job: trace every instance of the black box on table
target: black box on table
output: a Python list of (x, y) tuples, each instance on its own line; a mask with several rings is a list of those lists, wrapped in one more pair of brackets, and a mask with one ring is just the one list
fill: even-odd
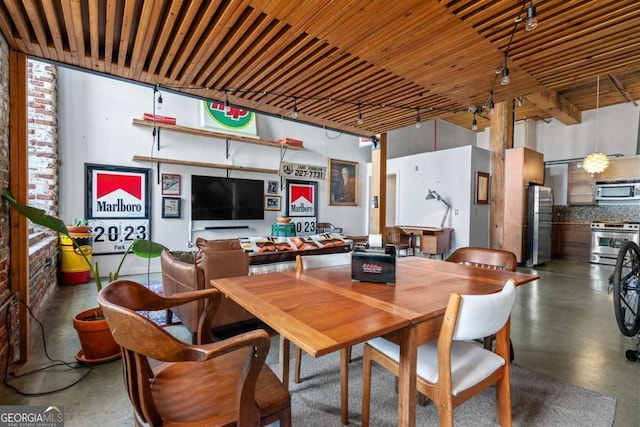
[(352, 257), (352, 280), (367, 282), (395, 284), (396, 280), (396, 251), (394, 246), (387, 246), (386, 248), (374, 249), (354, 250)]

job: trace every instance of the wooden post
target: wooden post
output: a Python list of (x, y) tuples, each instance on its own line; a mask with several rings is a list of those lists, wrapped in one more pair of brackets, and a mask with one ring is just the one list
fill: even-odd
[(380, 135), (377, 145), (372, 146), (372, 157), (371, 192), (371, 199), (377, 197), (377, 207), (373, 207), (370, 199), (366, 202), (371, 206), (370, 223), (370, 233), (375, 234), (383, 234), (383, 240), (386, 233), (385, 227), (386, 221), (386, 186), (387, 134), (385, 133)]
[(491, 181), (490, 230), (490, 248), (502, 249), (504, 242), (504, 238), (505, 208), (504, 203), (505, 173), (505, 148), (513, 148), (513, 106), (512, 102), (501, 102), (495, 104), (495, 110), (490, 123), (490, 148), (492, 153), (491, 160)]
[[(9, 126), (10, 140), (9, 154), (10, 158), (10, 190), (18, 202), (28, 205), (28, 151), (27, 128), (27, 55), (16, 51), (10, 51), (9, 58), (9, 74), (10, 122)], [(25, 304), (30, 305), (29, 282), (29, 271), (28, 222), (25, 216), (12, 212), (10, 216), (11, 229), (10, 268), (10, 282), (11, 292), (18, 292), (21, 299)], [(19, 333), (20, 363), (28, 362), (29, 354), (30, 319), (26, 308), (20, 303), (19, 315), (20, 329)]]

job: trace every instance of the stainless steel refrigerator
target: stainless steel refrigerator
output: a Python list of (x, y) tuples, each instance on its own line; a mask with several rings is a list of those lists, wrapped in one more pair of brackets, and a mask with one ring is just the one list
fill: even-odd
[(553, 193), (551, 188), (533, 184), (528, 187), (528, 214), (527, 235), (526, 254), (527, 252), (526, 265), (530, 267), (545, 263), (551, 259), (551, 245), (553, 205)]

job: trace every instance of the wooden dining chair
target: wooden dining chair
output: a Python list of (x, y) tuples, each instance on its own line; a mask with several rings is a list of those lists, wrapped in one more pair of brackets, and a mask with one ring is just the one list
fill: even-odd
[[(417, 347), (417, 390), (432, 400), (438, 409), (441, 426), (454, 426), (453, 410), (473, 396), (479, 393), (491, 385), (496, 383), (496, 416), (502, 426), (511, 426), (511, 406), (508, 346), (510, 314), (515, 300), (515, 283), (509, 279), (500, 292), (486, 295), (461, 295), (453, 292), (450, 296), (438, 339)], [(399, 346), (383, 338), (376, 338), (365, 343), (363, 357), (363, 386), (362, 427), (369, 426), (372, 364), (373, 360), (398, 377), (400, 352)], [(495, 353), (468, 341), (496, 333), (497, 345)]]
[(386, 230), (387, 244), (392, 245), (396, 247), (396, 253), (400, 256), (401, 251), (404, 250), (406, 255), (408, 256), (411, 250), (411, 255), (415, 255), (415, 251), (413, 241), (413, 235), (405, 233), (400, 227), (387, 227)]
[[(445, 261), (485, 268), (515, 272), (517, 267), (517, 259), (514, 253), (503, 250), (478, 247), (462, 247), (454, 251)], [(486, 349), (493, 349), (494, 336), (484, 337), (483, 342)], [(514, 361), (514, 352), (512, 344), (510, 340), (510, 360)]]
[[(313, 255), (298, 255), (296, 258), (296, 267), (300, 271), (317, 268), (321, 268), (345, 265), (351, 265), (351, 252)], [(348, 364), (351, 358), (351, 347), (340, 350), (341, 378), (341, 393), (342, 421), (344, 425), (348, 424)], [(300, 348), (296, 347), (294, 375), (294, 382), (299, 384), (301, 367), (302, 351)]]
[[(214, 289), (187, 292), (164, 298), (135, 282), (127, 280), (118, 280), (103, 288), (98, 295), (98, 300), (115, 340), (121, 347), (126, 389), (133, 407), (136, 426), (187, 425), (226, 426), (231, 425), (245, 426), (264, 425), (277, 422), (282, 426), (291, 426), (290, 394), (265, 362), (270, 346), (270, 337), (265, 330), (250, 331), (215, 343), (211, 334), (211, 323), (221, 299), (220, 293)], [(195, 345), (187, 344), (179, 340), (137, 311), (156, 311), (199, 300), (204, 301), (205, 309), (200, 319)]]

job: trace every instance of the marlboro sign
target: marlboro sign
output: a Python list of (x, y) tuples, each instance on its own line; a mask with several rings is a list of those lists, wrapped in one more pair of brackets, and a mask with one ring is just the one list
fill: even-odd
[(150, 169), (90, 164), (86, 164), (87, 186), (87, 218), (92, 219), (114, 218), (145, 219), (149, 218), (150, 199), (149, 186)]
[(313, 217), (317, 216), (317, 182), (299, 181), (287, 180), (287, 214), (291, 217)]

